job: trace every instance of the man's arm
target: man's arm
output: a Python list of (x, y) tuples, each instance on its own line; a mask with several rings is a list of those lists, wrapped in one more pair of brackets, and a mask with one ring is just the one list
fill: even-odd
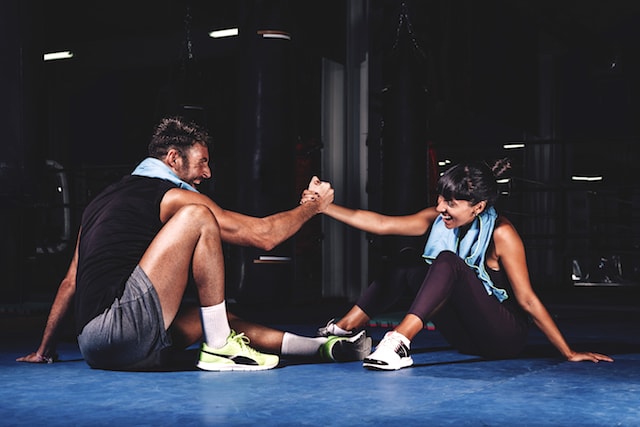
[(78, 245), (80, 233), (78, 233), (78, 237), (74, 254), (66, 274), (60, 284), (48, 317), (45, 329), (38, 350), (23, 357), (16, 359), (19, 362), (42, 363), (52, 363), (57, 357), (56, 351), (58, 335), (60, 327), (65, 317), (71, 306), (75, 294), (76, 284), (76, 277), (78, 257)]
[(205, 195), (178, 189), (172, 189), (165, 194), (161, 206), (161, 218), (163, 222), (169, 219), (178, 209), (187, 204), (203, 204), (209, 207), (219, 224), (223, 241), (230, 243), (245, 246), (251, 246), (266, 250), (270, 250), (292, 236), (311, 218), (325, 209), (333, 200), (334, 192), (329, 183), (323, 183), (316, 191), (316, 198), (292, 209), (264, 217), (259, 218), (224, 209), (218, 205)]

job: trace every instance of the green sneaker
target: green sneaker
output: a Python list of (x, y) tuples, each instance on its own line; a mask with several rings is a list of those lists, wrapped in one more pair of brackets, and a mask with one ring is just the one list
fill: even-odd
[(213, 349), (203, 342), (197, 365), (199, 369), (210, 371), (248, 371), (265, 370), (273, 368), (279, 363), (279, 357), (275, 355), (261, 353), (257, 351), (249, 346), (249, 338), (242, 333), (238, 334), (232, 330), (225, 345), (219, 349)]
[(325, 344), (322, 345), (319, 350), (320, 356), (323, 360), (335, 362), (361, 361), (371, 353), (372, 343), (371, 338), (366, 336), (366, 332), (364, 330), (352, 337), (330, 336)]

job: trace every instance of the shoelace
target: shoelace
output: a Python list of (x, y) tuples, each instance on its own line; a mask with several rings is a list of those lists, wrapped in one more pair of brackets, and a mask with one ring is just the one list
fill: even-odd
[(319, 329), (319, 334), (323, 336), (333, 335), (332, 334), (333, 331), (334, 333), (334, 329), (332, 327), (330, 331), (330, 327), (334, 324), (334, 320), (336, 319), (332, 318), (334, 319), (329, 320), (325, 326), (320, 328)]
[(335, 322), (335, 318), (332, 318), (325, 326), (318, 329), (318, 335), (323, 336), (329, 337), (330, 336), (349, 337), (354, 335), (354, 331), (344, 331), (348, 334), (344, 335), (340, 334), (337, 330), (338, 328)]
[(248, 351), (251, 354), (259, 354), (256, 350), (249, 346), (250, 342), (250, 339), (243, 333), (238, 334), (236, 333), (231, 339), (237, 342), (240, 347), (244, 350)]
[(385, 336), (381, 342), (379, 343), (379, 347), (387, 348), (391, 350), (396, 353), (398, 353), (398, 350), (402, 347), (403, 343), (398, 339), (390, 336)]

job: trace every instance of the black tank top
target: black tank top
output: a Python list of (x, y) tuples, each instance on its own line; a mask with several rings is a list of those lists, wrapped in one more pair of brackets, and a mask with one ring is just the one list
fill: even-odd
[(500, 264), (500, 270), (494, 270), (490, 268), (485, 264), (485, 267), (493, 284), (498, 288), (503, 289), (507, 292), (508, 298), (502, 302), (502, 305), (509, 309), (511, 312), (516, 313), (524, 320), (526, 320), (528, 316), (520, 306), (516, 299), (511, 285), (509, 281), (503, 266)]
[(167, 180), (137, 176), (126, 176), (118, 182), (105, 189), (86, 207), (82, 217), (75, 301), (76, 329), (79, 334), (85, 325), (112, 304), (114, 299), (122, 295), (125, 283), (151, 242), (163, 225), (160, 220), (160, 203), (165, 193), (176, 186)]

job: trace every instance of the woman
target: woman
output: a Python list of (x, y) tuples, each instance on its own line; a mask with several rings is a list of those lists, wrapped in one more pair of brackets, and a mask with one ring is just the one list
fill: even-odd
[[(407, 289), (416, 294), (413, 303), (399, 325), (386, 334), (373, 353), (364, 359), (364, 368), (385, 370), (395, 370), (413, 365), (409, 350), (411, 341), (430, 319), (444, 338), (460, 352), (490, 358), (506, 358), (516, 356), (525, 346), (530, 318), (568, 361), (613, 361), (610, 357), (598, 353), (574, 351), (567, 343), (552, 318), (535, 293), (530, 282), (523, 242), (511, 222), (495, 211), (494, 204), (498, 195), (497, 178), (510, 167), (509, 159), (501, 159), (491, 168), (482, 162), (456, 165), (442, 175), (437, 184), (438, 199), (436, 205), (407, 216), (389, 216), (365, 210), (351, 209), (332, 204), (327, 207), (323, 214), (362, 230), (379, 235), (419, 236), (429, 232), (423, 256), (425, 262), (418, 266), (397, 270), (373, 282), (350, 311), (336, 322), (331, 321), (319, 331), (320, 335), (350, 335), (362, 328), (371, 318), (389, 308)], [(321, 182), (311, 183), (309, 190)]]

